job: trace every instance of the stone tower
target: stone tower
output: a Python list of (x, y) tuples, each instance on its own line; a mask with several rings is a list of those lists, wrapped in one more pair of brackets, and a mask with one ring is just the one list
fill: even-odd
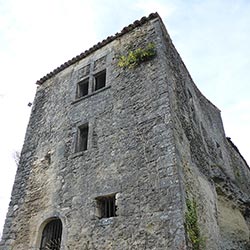
[(173, 44), (158, 14), (155, 13), (131, 24), (120, 32), (104, 40), (83, 53), (63, 64), (37, 82), (38, 86), (12, 193), (11, 200), (0, 246), (0, 250), (43, 250), (47, 249), (60, 250), (165, 250), (206, 249), (211, 250), (224, 249), (249, 250), (250, 212), (250, 172), (247, 164), (234, 144), (225, 135), (219, 110), (197, 89)]

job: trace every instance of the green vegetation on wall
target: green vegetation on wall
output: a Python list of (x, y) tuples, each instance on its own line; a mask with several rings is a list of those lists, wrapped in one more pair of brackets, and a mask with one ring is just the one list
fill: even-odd
[(118, 66), (122, 68), (133, 68), (137, 66), (141, 63), (148, 60), (152, 59), (156, 54), (155, 44), (153, 43), (148, 43), (146, 47), (144, 48), (138, 48), (134, 50), (129, 51), (127, 54), (128, 55), (123, 55), (119, 57)]
[(201, 236), (200, 231), (198, 224), (198, 218), (197, 209), (197, 205), (195, 200), (186, 199), (186, 202), (187, 210), (185, 214), (185, 223), (186, 231), (191, 242), (194, 250), (200, 250), (205, 248), (203, 248), (204, 244), (204, 240)]

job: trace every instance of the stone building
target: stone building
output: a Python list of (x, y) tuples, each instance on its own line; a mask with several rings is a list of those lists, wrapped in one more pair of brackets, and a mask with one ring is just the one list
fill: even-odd
[(234, 144), (225, 135), (219, 109), (208, 100), (198, 90), (174, 46), (158, 14), (154, 13), (132, 24), (57, 68), (37, 82), (38, 86), (15, 180), (10, 204), (0, 245), (0, 250), (29, 250), (33, 249), (74, 250), (143, 250), (224, 249), (249, 250), (250, 214), (250, 173), (248, 165)]

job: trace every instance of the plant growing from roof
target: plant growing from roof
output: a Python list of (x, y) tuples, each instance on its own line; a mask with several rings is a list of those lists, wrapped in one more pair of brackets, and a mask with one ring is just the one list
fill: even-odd
[(137, 66), (141, 63), (148, 60), (152, 59), (156, 54), (155, 44), (151, 42), (152, 43), (148, 43), (145, 48), (138, 48), (134, 50), (130, 50), (127, 54), (128, 55), (123, 55), (119, 57), (118, 66), (122, 68), (133, 68)]

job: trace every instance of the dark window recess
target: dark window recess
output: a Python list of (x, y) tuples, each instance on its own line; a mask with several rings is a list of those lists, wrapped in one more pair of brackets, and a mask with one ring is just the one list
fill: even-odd
[(79, 127), (78, 130), (78, 137), (76, 151), (78, 151), (78, 152), (87, 150), (88, 138), (88, 125), (86, 124), (84, 125)]
[(106, 81), (106, 71), (102, 71), (104, 72), (98, 73), (95, 77), (95, 87), (94, 89), (95, 91), (104, 87), (105, 87)]
[(41, 243), (40, 248), (40, 250), (60, 250), (61, 241), (62, 229), (62, 223), (60, 219), (54, 219), (48, 223), (45, 227), (42, 233)]
[(89, 79), (87, 79), (83, 81), (78, 83), (77, 98), (78, 98), (88, 95), (88, 89), (89, 83)]
[(115, 195), (112, 195), (108, 196), (104, 196), (96, 198), (97, 201), (98, 217), (103, 218), (115, 217), (116, 215)]

